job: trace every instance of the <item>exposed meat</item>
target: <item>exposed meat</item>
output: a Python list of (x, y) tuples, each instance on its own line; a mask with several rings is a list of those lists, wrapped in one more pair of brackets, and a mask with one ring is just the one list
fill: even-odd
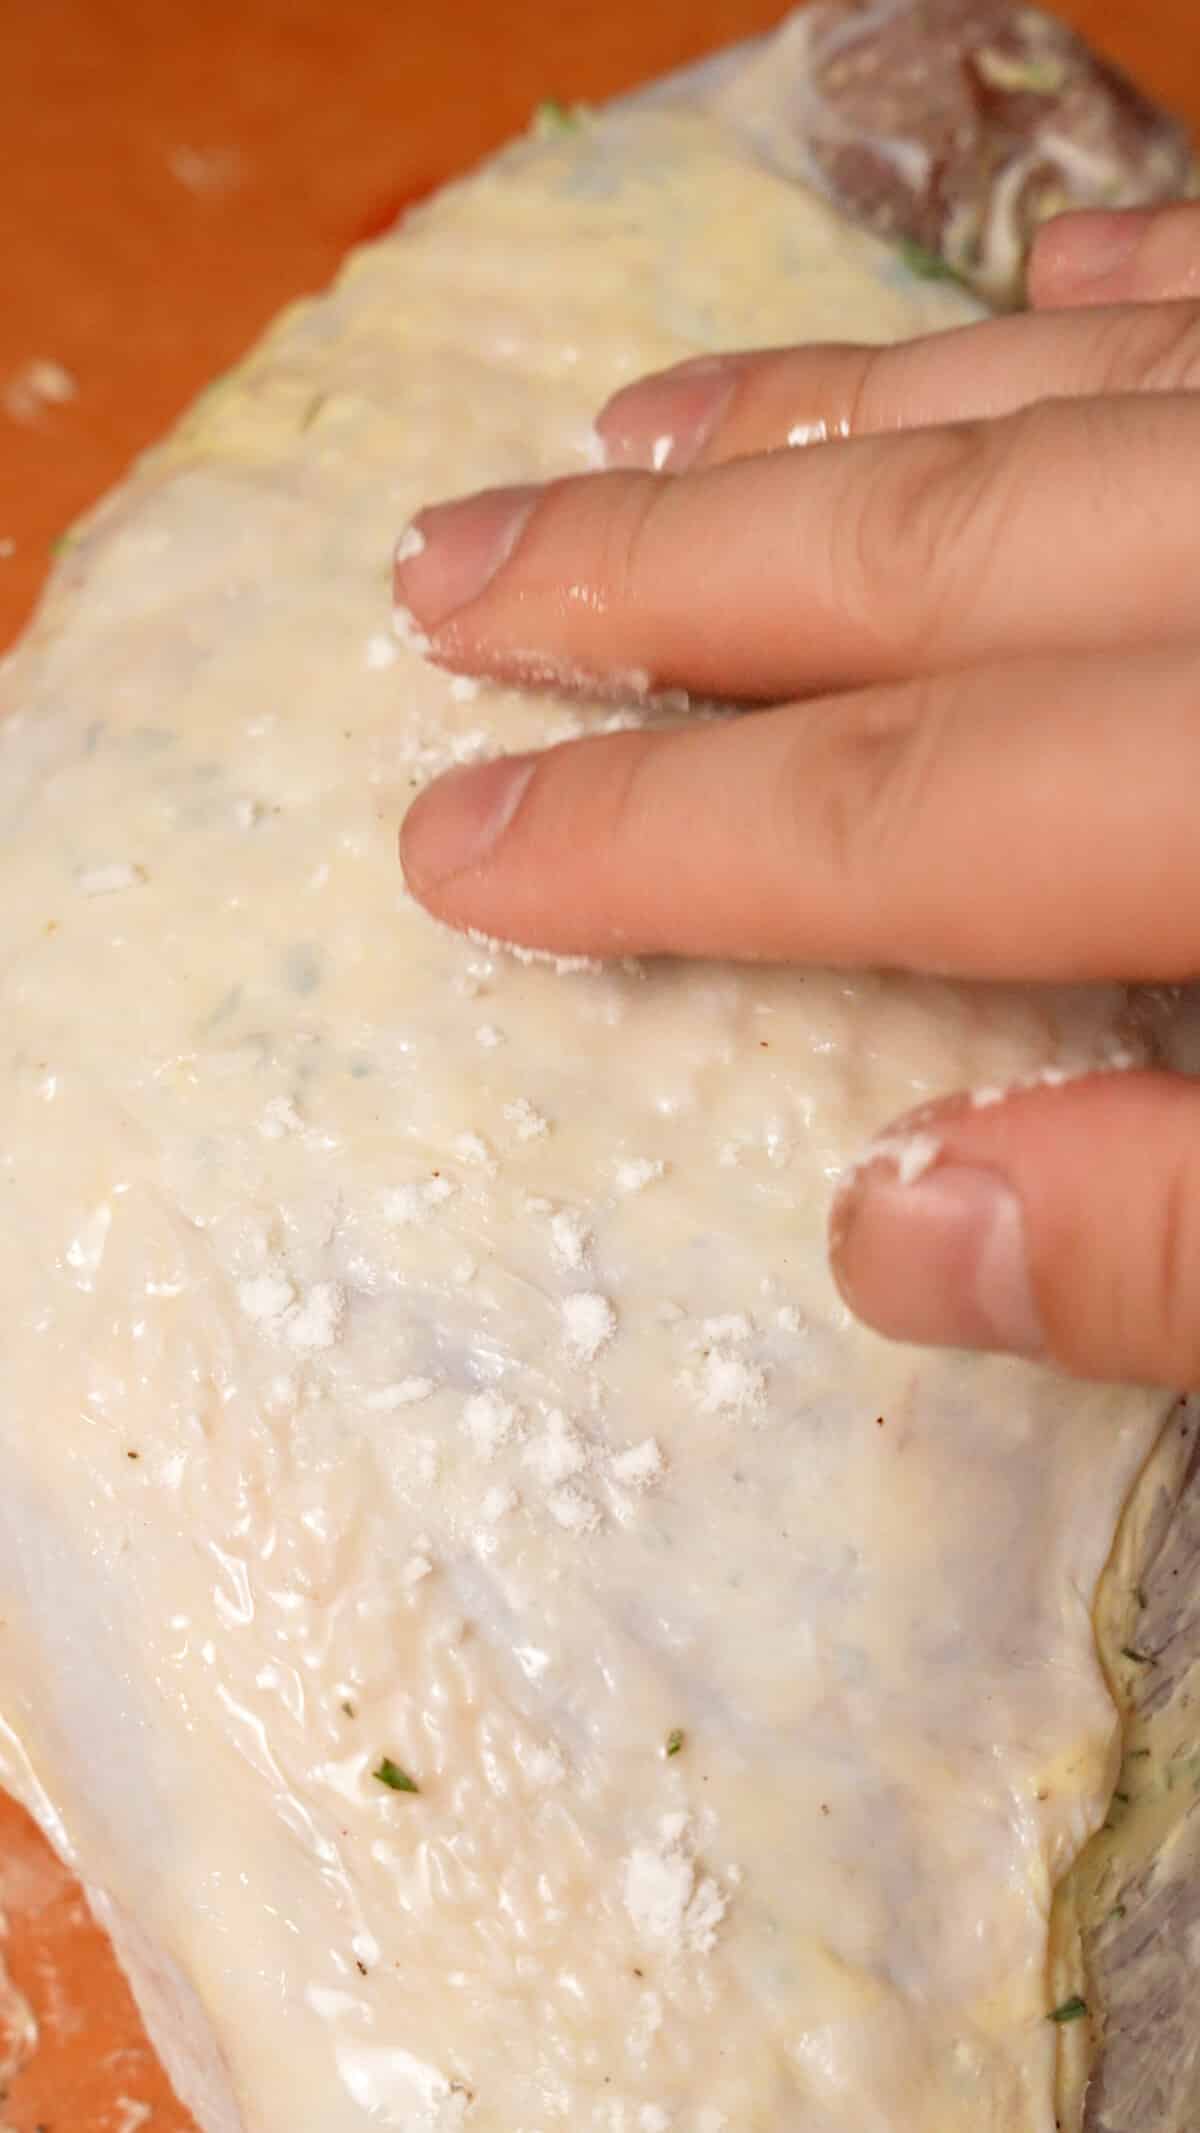
[[(1028, 243), (1040, 223), (1069, 207), (1141, 203), (1178, 195), (1192, 182), (1192, 152), (1187, 131), (1061, 21), (1010, 0), (820, 0), (795, 18), (757, 80), (760, 125), (772, 106), (771, 145), (776, 155), (817, 180), (847, 213), (886, 236), (906, 240), (953, 268), (994, 304), (1019, 302)], [(733, 91), (745, 111), (754, 70)]]

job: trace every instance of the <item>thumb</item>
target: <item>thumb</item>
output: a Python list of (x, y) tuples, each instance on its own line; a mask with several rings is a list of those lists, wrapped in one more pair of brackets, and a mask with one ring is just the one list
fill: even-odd
[(993, 1102), (961, 1097), (916, 1113), (875, 1144), (840, 1189), (831, 1218), (831, 1264), (843, 1297), (854, 1312), (886, 1336), (924, 1344), (1005, 1351), (1044, 1358), (1078, 1376), (1189, 1389), (1200, 1384), (1200, 1084), (1178, 1076), (1138, 1072), (1097, 1074), (1062, 1086), (1021, 1089)]

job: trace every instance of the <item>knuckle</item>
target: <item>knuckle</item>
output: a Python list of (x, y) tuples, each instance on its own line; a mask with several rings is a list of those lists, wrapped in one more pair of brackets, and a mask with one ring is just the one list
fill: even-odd
[(889, 385), (892, 351), (868, 346), (847, 346), (840, 355), (842, 370), (840, 405), (830, 433), (844, 439), (869, 435), (891, 426)]
[(657, 478), (642, 474), (613, 475), (613, 501), (601, 520), (594, 576), (595, 603), (602, 611), (630, 617), (640, 614), (653, 604), (654, 571), (651, 558), (655, 534), (666, 491)]
[(832, 906), (843, 911), (852, 934), (871, 922), (881, 880), (894, 884), (898, 904), (889, 917), (889, 934), (899, 962), (906, 950), (903, 891), (913, 850), (919, 848), (922, 823), (928, 819), (942, 752), (944, 713), (931, 702), (931, 685), (919, 681), (881, 697), (865, 695), (810, 715), (823, 721), (823, 730), (815, 737), (808, 719), (796, 729), (779, 795), (787, 816), (784, 833), (790, 844), (819, 855), (828, 880)]
[(1103, 392), (1174, 392), (1191, 390), (1200, 385), (1200, 305), (1179, 301), (1112, 315), (1102, 331), (1096, 386)]
[(981, 587), (998, 526), (998, 490), (1002, 487), (999, 437), (1005, 425), (971, 420), (942, 429), (909, 432), (888, 446), (889, 461), (873, 466), (848, 461), (847, 477), (831, 518), (830, 549), (834, 601), (863, 637), (907, 658), (920, 648), (925, 655), (936, 645), (948, 620), (957, 631)]

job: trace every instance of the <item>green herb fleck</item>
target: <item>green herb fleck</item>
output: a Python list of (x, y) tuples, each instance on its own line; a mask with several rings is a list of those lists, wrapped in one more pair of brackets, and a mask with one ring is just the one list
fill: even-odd
[(1114, 1800), (1124, 1805), (1129, 1805), (1131, 1796), (1127, 1793), (1120, 1790), (1115, 1790), (1112, 1796)]
[(1086, 2001), (1078, 1995), (1073, 1995), (1049, 2013), (1047, 2020), (1059, 2025), (1065, 2025), (1087, 2017), (1089, 2011)]
[(356, 1708), (352, 1700), (346, 1699), (341, 1702), (341, 1710), (347, 1718), (354, 1719), (356, 1716)]
[(966, 286), (965, 277), (939, 254), (910, 238), (905, 238), (900, 241), (899, 251), (910, 272), (919, 278), (932, 281), (947, 281)]
[(580, 122), (578, 111), (570, 108), (557, 99), (548, 98), (540, 101), (535, 110), (534, 118), (535, 130), (542, 135), (566, 132), (576, 129)]
[(1149, 1666), (1156, 1664), (1154, 1655), (1129, 1646), (1122, 1646), (1120, 1650), (1123, 1657), (1133, 1663)]
[(376, 1780), (391, 1790), (402, 1793), (417, 1794), (420, 1789), (413, 1779), (389, 1757), (385, 1755), (372, 1774)]
[(1047, 97), (1059, 95), (1068, 83), (1069, 71), (1064, 61), (1051, 55), (1014, 55), (993, 48), (985, 47), (976, 53), (974, 63), (978, 72), (988, 84), (1010, 94), (1023, 93)]
[(1123, 1903), (1117, 1903), (1112, 1908), (1109, 1915), (1111, 1919), (1119, 1920), (1123, 1920), (1127, 1913), (1127, 1906)]
[(665, 1746), (665, 1754), (669, 1759), (677, 1756), (683, 1749), (685, 1742), (685, 1736), (682, 1729), (675, 1728), (668, 1734)]

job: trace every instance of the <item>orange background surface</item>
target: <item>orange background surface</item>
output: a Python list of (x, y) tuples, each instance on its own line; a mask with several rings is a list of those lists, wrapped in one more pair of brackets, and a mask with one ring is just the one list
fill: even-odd
[[(34, 602), (54, 539), (213, 376), (233, 362), (286, 300), (325, 284), (347, 246), (384, 229), (402, 207), (521, 127), (539, 98), (598, 99), (774, 23), (783, 10), (768, 0), (498, 0), (52, 0), (0, 0), (0, 289), (0, 647), (13, 636)], [(140, 2033), (126, 1989), (75, 1888), (16, 1809), (0, 1800), (0, 2035), (0, 2067), (6, 2056), (4, 1969), (35, 2014), (41, 2039), (0, 2100), (1, 2133), (190, 2133)], [(1060, 9), (1200, 129), (1200, 20), (1193, 0), (1066, 0)], [(48, 374), (64, 398), (29, 392), (30, 365), (61, 366)]]

